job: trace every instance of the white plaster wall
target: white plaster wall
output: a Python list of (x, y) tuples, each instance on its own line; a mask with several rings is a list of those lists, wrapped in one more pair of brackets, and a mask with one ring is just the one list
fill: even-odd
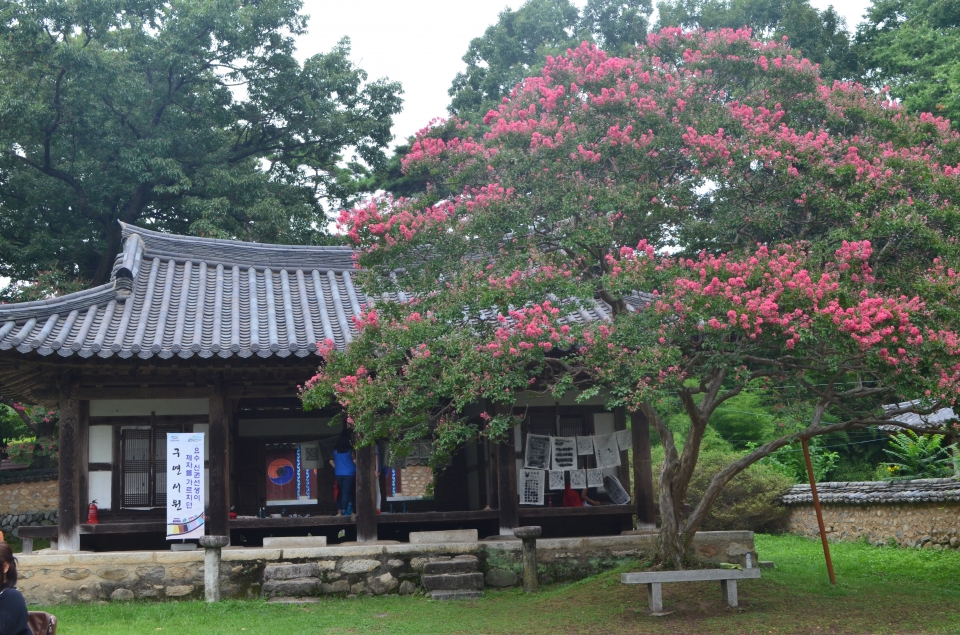
[(133, 399), (111, 400), (90, 400), (90, 416), (150, 416), (152, 412), (159, 416), (166, 415), (207, 415), (209, 411), (208, 399), (204, 398), (195, 399)]
[[(594, 432), (596, 436), (612, 434), (615, 432), (615, 422), (613, 413), (594, 413)], [(617, 468), (606, 468), (602, 470), (604, 476), (618, 477), (618, 472)], [(602, 485), (599, 490), (605, 491)]]
[(88, 461), (91, 463), (112, 463), (113, 459), (113, 427), (104, 425), (97, 425), (89, 427), (89, 442)]
[(112, 471), (96, 471), (88, 473), (88, 500), (92, 502), (96, 499), (98, 508), (107, 510), (111, 509), (112, 503)]

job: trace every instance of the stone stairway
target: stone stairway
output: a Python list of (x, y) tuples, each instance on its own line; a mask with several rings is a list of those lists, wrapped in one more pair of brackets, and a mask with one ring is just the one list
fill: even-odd
[(479, 570), (479, 563), (477, 557), (470, 555), (461, 555), (452, 559), (431, 561), (426, 563), (423, 568), (422, 583), (424, 589), (428, 596), (435, 600), (475, 599), (481, 597), (484, 586), (484, 576)]

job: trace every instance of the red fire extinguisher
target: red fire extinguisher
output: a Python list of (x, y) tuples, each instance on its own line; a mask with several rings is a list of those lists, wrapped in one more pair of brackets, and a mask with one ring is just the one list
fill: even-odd
[(98, 524), (98, 508), (96, 504), (97, 500), (93, 500), (89, 506), (88, 513), (87, 524)]

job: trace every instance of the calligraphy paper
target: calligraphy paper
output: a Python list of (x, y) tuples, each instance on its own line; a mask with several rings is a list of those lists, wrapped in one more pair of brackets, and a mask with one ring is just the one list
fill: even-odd
[(593, 442), (593, 438), (589, 436), (576, 436), (577, 450), (577, 455), (590, 455), (594, 453)]
[(587, 487), (586, 471), (582, 469), (570, 471), (570, 480), (571, 488), (578, 491)]
[(613, 476), (605, 476), (603, 479), (603, 486), (611, 501), (618, 505), (625, 505), (630, 503), (630, 496), (623, 487), (619, 480)]
[(620, 466), (621, 462), (620, 457), (620, 453), (615, 433), (608, 435), (599, 435), (594, 437), (594, 444), (596, 463), (597, 468), (611, 468)]
[(603, 486), (603, 475), (601, 469), (586, 469), (587, 475), (587, 487), (591, 488)]
[(576, 469), (577, 465), (576, 442), (575, 437), (551, 437), (552, 447), (552, 469), (562, 471)]
[(544, 505), (544, 481), (545, 471), (537, 469), (523, 469), (521, 472), (521, 479), (520, 504), (531, 505)]
[(524, 467), (528, 469), (548, 470), (550, 467), (550, 458), (551, 438), (547, 436), (528, 434), (526, 447)]
[(167, 540), (184, 539), (197, 539), (205, 534), (204, 515), (204, 433), (185, 434), (179, 433), (167, 433), (167, 532)]
[(616, 432), (616, 438), (620, 451), (626, 451), (632, 449), (632, 434), (630, 430), (621, 430)]
[(563, 490), (565, 487), (564, 471), (554, 471), (552, 469), (549, 473), (549, 490)]

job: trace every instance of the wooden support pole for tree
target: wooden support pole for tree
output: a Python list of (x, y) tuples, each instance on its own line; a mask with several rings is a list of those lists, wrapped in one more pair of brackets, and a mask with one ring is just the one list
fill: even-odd
[(208, 435), (209, 461), (209, 493), (207, 525), (206, 535), (229, 537), (229, 425), (230, 409), (222, 381), (218, 379), (209, 395), (209, 431)]
[(62, 378), (60, 387), (59, 410), (59, 458), (60, 464), (58, 490), (59, 497), (58, 518), (58, 550), (67, 551), (80, 551), (79, 518), (79, 433), (80, 419), (79, 382), (67, 372)]
[(817, 519), (828, 572), (829, 577), (831, 584), (836, 584), (836, 580), (827, 538), (820, 504), (808, 445), (808, 440), (805, 438), (801, 438), (801, 442), (810, 484), (813, 503)]
[(373, 445), (369, 445), (356, 449), (356, 480), (357, 494), (356, 498), (357, 530), (357, 542), (375, 541), (378, 539), (375, 502), (375, 485), (374, 481), (375, 463), (375, 451)]
[(653, 483), (650, 431), (650, 424), (642, 412), (631, 412), (631, 426), (633, 459), (634, 497), (637, 510), (638, 528), (655, 528), (656, 524), (655, 507), (655, 497)]

